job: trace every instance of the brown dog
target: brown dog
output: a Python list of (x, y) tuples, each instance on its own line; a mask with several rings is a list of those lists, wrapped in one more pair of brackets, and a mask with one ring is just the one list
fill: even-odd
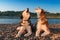
[(17, 30), (19, 30), (17, 36), (16, 34), (16, 38), (22, 35), (25, 30), (28, 32), (28, 33), (23, 36), (28, 36), (32, 34), (31, 26), (30, 25), (29, 20), (30, 22), (30, 17), (29, 8), (27, 8), (27, 9), (23, 11), (21, 19), (21, 27), (17, 27)]
[(36, 36), (37, 37), (39, 37), (39, 35), (42, 29), (44, 31), (45, 32), (41, 34), (41, 36), (45, 36), (49, 34), (50, 34), (50, 30), (48, 28), (48, 22), (46, 18), (44, 10), (40, 8), (36, 8), (35, 11), (37, 14), (38, 21), (37, 24)]

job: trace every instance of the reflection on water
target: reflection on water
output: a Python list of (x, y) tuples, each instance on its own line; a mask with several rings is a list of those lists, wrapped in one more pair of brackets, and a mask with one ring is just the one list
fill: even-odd
[[(0, 19), (0, 24), (16, 24), (20, 22), (20, 19)], [(48, 19), (49, 24), (59, 24), (60, 23), (60, 19)], [(32, 24), (33, 23), (36, 23), (37, 19), (31, 19)]]

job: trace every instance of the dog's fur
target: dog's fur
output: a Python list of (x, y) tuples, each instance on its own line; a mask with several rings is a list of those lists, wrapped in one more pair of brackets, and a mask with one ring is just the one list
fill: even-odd
[(17, 30), (19, 30), (17, 36), (16, 34), (16, 38), (22, 35), (22, 33), (26, 30), (28, 33), (23, 36), (30, 36), (32, 33), (30, 22), (30, 17), (29, 8), (27, 8), (27, 9), (23, 11), (21, 18), (21, 22), (20, 27), (17, 27)]
[(45, 32), (41, 34), (41, 36), (45, 36), (49, 34), (50, 34), (50, 30), (48, 28), (49, 25), (47, 20), (46, 17), (44, 10), (40, 8), (36, 8), (35, 11), (37, 14), (38, 22), (37, 20), (37, 25), (36, 36), (39, 37), (39, 34), (41, 33), (41, 29), (42, 30)]

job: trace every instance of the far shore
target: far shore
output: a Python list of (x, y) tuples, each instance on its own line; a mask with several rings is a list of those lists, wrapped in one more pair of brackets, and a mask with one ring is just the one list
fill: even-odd
[[(20, 19), (20, 16), (0, 16), (0, 19)], [(54, 18), (59, 19), (60, 19), (60, 17), (48, 17), (46, 18), (56, 19)], [(37, 19), (37, 17), (31, 17), (31, 19)]]

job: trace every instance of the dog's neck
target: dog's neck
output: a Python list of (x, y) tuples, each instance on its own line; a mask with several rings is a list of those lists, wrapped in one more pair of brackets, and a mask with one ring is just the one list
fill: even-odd
[(40, 13), (37, 13), (37, 17), (39, 20), (40, 16)]
[(40, 20), (40, 13), (37, 13), (37, 16), (39, 22)]

